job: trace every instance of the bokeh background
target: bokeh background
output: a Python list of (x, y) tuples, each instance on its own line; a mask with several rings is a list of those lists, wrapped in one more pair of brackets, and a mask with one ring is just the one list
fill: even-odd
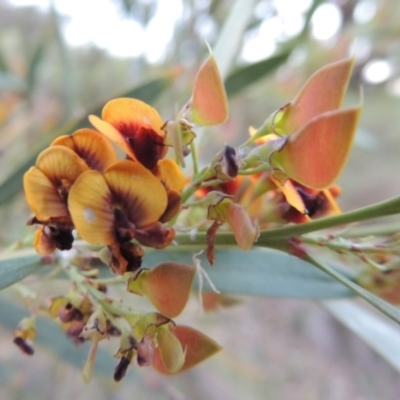
[[(30, 216), (22, 194), (21, 176), (40, 151), (57, 136), (68, 133), (111, 98), (128, 94), (138, 96), (150, 102), (164, 118), (172, 118), (188, 98), (196, 70), (207, 55), (206, 41), (213, 47), (217, 45), (226, 20), (239, 1), (227, 0), (0, 0), (0, 249), (6, 249), (26, 234), (25, 222)], [(0, 399), (163, 399), (184, 400), (211, 399), (356, 400), (397, 399), (400, 388), (400, 374), (333, 318), (316, 302), (283, 299), (242, 297), (237, 305), (199, 316), (193, 304), (183, 317), (225, 346), (221, 353), (197, 368), (179, 376), (166, 378), (149, 369), (132, 368), (120, 385), (100, 375), (88, 387), (82, 383), (80, 371), (43, 345), (37, 346), (35, 357), (27, 358), (13, 345), (10, 324), (0, 319)], [(203, 132), (199, 152), (201, 161), (205, 164), (224, 143), (239, 144), (247, 137), (249, 125), (258, 126), (273, 111), (290, 100), (311, 73), (323, 65), (350, 55), (355, 55), (355, 67), (346, 103), (355, 105), (362, 98), (364, 109), (353, 152), (339, 183), (343, 189), (340, 204), (345, 211), (399, 194), (399, 177), (400, 36), (400, 3), (387, 0), (341, 0), (323, 1), (301, 0), (249, 0), (244, 8), (245, 28), (226, 74), (231, 118), (224, 125)], [(243, 74), (237, 88), (229, 77), (251, 65), (260, 66)], [(7, 289), (5, 299), (14, 298)]]

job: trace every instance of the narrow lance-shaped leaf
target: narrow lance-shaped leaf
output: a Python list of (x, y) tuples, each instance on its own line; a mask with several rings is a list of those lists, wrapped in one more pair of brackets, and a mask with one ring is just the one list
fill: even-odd
[[(355, 295), (349, 289), (312, 265), (298, 258), (276, 250), (254, 247), (250, 252), (242, 251), (235, 246), (217, 249), (215, 253), (215, 265), (211, 268), (207, 268), (208, 275), (218, 290), (225, 293), (232, 293), (263, 296), (271, 296), (310, 299), (328, 299), (349, 297)], [(145, 267), (157, 264), (166, 260), (177, 262), (188, 263), (192, 262), (193, 253), (197, 252), (203, 247), (186, 245), (184, 252), (182, 248), (171, 248), (161, 252), (152, 250), (147, 251), (143, 261)], [(348, 274), (348, 278), (352, 279)]]
[(25, 252), (19, 252), (17, 256), (11, 256), (0, 260), (0, 290), (15, 283), (21, 280), (27, 276), (35, 272), (43, 265), (41, 261), (41, 256), (37, 254), (29, 254)]
[(272, 157), (272, 163), (274, 167), (280, 168), (291, 178), (308, 187), (316, 189), (323, 189), (333, 184), (340, 174), (344, 166), (350, 152), (354, 137), (360, 113), (360, 108), (356, 107), (343, 110), (333, 111), (327, 112), (314, 119), (288, 138), (286, 143), (281, 150), (275, 153)]
[(280, 120), (276, 122), (276, 126), (283, 134), (292, 134), (313, 118), (325, 112), (339, 108), (341, 104), (346, 91), (353, 65), (354, 59), (351, 58), (330, 64), (316, 71), (307, 81), (292, 102), (284, 109)]
[(290, 54), (290, 50), (281, 54), (275, 55), (261, 61), (236, 69), (226, 78), (225, 83), (226, 91), (229, 97), (238, 94), (249, 86), (273, 72), (281, 65), (285, 62)]
[(189, 104), (190, 110), (190, 120), (200, 126), (208, 126), (220, 124), (226, 121), (229, 113), (228, 108), (228, 104), (225, 89), (214, 57), (211, 53), (207, 59), (200, 68), (195, 79), (194, 87), (191, 100)]
[(399, 329), (366, 308), (352, 301), (346, 300), (336, 300), (332, 301), (326, 301), (322, 302), (322, 306), (326, 309), (345, 326), (362, 339), (374, 350), (379, 354), (398, 371), (400, 371), (400, 333)]

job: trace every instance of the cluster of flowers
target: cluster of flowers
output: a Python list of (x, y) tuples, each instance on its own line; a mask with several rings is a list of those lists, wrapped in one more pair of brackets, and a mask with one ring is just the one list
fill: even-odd
[(71, 135), (59, 137), (44, 151), (40, 154), (35, 165), (24, 175), (24, 186), (27, 202), (35, 216), (30, 222), (43, 225), (36, 233), (35, 247), (40, 254), (50, 254), (57, 248), (63, 250), (72, 248), (73, 239), (72, 230), (76, 229), (79, 236), (89, 243), (105, 245), (111, 250), (113, 270), (120, 274), (137, 269), (138, 259), (137, 248), (132, 246), (130, 241), (134, 238), (141, 244), (156, 248), (163, 248), (169, 245), (174, 237), (174, 229), (163, 226), (179, 211), (181, 193), (185, 182), (185, 177), (176, 163), (170, 159), (162, 159), (168, 148), (164, 143), (165, 134), (162, 129), (163, 123), (157, 112), (145, 103), (135, 99), (120, 98), (111, 101), (104, 107), (102, 119), (91, 115), (91, 120), (98, 130), (118, 144), (124, 143), (123, 149), (129, 157), (125, 160), (118, 160), (112, 145), (101, 133), (92, 129), (80, 129)]
[[(39, 155), (35, 165), (24, 175), (24, 188), (27, 202), (35, 216), (28, 223), (41, 225), (35, 234), (34, 246), (39, 253), (45, 255), (72, 248), (75, 229), (78, 236), (88, 243), (105, 246), (100, 258), (127, 282), (129, 292), (146, 296), (158, 312), (144, 314), (122, 309), (106, 296), (106, 289), (70, 270), (75, 285), (70, 294), (53, 299), (49, 311), (51, 317), (58, 319), (67, 335), (77, 342), (83, 339), (90, 339), (95, 349), (99, 341), (112, 334), (121, 335), (121, 344), (117, 355), (121, 360), (116, 369), (114, 378), (120, 381), (134, 356), (139, 365), (152, 365), (163, 373), (175, 373), (187, 369), (218, 351), (220, 346), (197, 330), (175, 324), (172, 319), (179, 315), (187, 303), (196, 267), (172, 262), (165, 262), (149, 270), (141, 268), (144, 252), (141, 245), (158, 249), (168, 247), (176, 237), (173, 222), (184, 204), (189, 211), (199, 206), (207, 209), (207, 220), (213, 221), (207, 232), (207, 257), (212, 265), (215, 259), (214, 248), (218, 230), (225, 223), (229, 226), (239, 247), (248, 251), (257, 239), (260, 229), (268, 229), (272, 223), (292, 222), (297, 223), (340, 212), (334, 198), (340, 193), (334, 183), (345, 162), (351, 146), (359, 114), (359, 107), (339, 109), (350, 75), (353, 61), (345, 60), (325, 67), (312, 76), (294, 100), (271, 115), (259, 130), (251, 129), (248, 141), (236, 149), (229, 146), (215, 156), (211, 163), (188, 181), (181, 169), (188, 146), (194, 138), (193, 127), (214, 125), (224, 122), (228, 115), (226, 95), (214, 60), (211, 55), (199, 70), (191, 98), (176, 120), (164, 122), (152, 107), (136, 99), (121, 98), (110, 101), (103, 109), (101, 118), (91, 115), (89, 119), (95, 129), (83, 129), (57, 139)], [(23, 350), (27, 340), (34, 337), (31, 323), (25, 321), (17, 331), (16, 342)], [(126, 156), (120, 161), (110, 141), (119, 147)], [(165, 157), (170, 147), (174, 149), (176, 162)], [(128, 330), (118, 323), (119, 317), (130, 325)], [(93, 365), (93, 356), (89, 355), (88, 365)], [(89, 367), (84, 376), (90, 377)]]

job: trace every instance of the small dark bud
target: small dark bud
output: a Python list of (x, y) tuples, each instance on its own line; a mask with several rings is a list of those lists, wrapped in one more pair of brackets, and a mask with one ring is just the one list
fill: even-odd
[(33, 355), (34, 353), (34, 348), (22, 338), (20, 337), (15, 337), (13, 340), (14, 344), (16, 344), (24, 354), (29, 355)]
[(114, 380), (117, 382), (121, 381), (126, 374), (126, 373), (131, 361), (131, 358), (123, 356), (124, 357), (121, 357), (120, 361), (116, 367), (114, 373)]

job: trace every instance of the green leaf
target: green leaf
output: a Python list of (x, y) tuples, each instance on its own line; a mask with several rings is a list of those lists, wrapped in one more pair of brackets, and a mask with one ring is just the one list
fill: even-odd
[[(36, 159), (40, 152), (50, 144), (50, 142), (59, 136), (69, 134), (78, 129), (89, 126), (87, 116), (90, 114), (101, 114), (101, 111), (105, 102), (89, 111), (81, 118), (67, 123), (44, 134), (45, 140), (35, 148), (30, 157), (17, 167), (0, 185), (0, 205), (8, 202), (13, 199), (16, 195), (22, 191), (22, 182), (23, 176), (29, 167), (35, 164)], [(131, 97), (139, 99), (147, 103), (151, 103), (167, 88), (174, 82), (174, 74), (169, 75), (154, 79), (124, 93), (114, 96), (115, 97)]]
[(237, 69), (230, 74), (225, 81), (225, 85), (226, 91), (229, 97), (239, 93), (242, 90), (274, 71), (285, 62), (290, 54), (290, 50), (289, 52), (282, 53), (268, 58), (250, 65), (245, 66)]
[(255, 0), (236, 0), (230, 10), (231, 10), (226, 20), (225, 21), (220, 34), (213, 50), (222, 79), (226, 78), (228, 71), (236, 57), (243, 38), (243, 34), (253, 14), (253, 9), (255, 4)]
[(18, 255), (14, 255), (9, 257), (0, 259), (0, 290), (5, 288), (21, 280), (27, 276), (37, 271), (43, 264), (41, 261), (42, 256), (35, 254), (31, 254), (31, 249), (25, 256), (23, 252), (18, 252)]
[(5, 72), (9, 71), (9, 69), (6, 57), (3, 51), (3, 49), (0, 49), (0, 72)]
[(31, 57), (28, 64), (28, 70), (26, 88), (28, 99), (32, 99), (32, 95), (36, 85), (40, 64), (44, 56), (48, 41), (46, 36), (35, 48)]
[[(39, 317), (36, 322), (37, 334), (37, 338), (35, 342), (51, 351), (57, 358), (74, 366), (80, 369), (83, 367), (90, 345), (87, 341), (78, 347), (74, 345), (72, 341), (68, 339), (58, 326), (50, 320), (45, 318)], [(0, 296), (0, 324), (5, 327), (11, 330), (15, 329), (21, 319), (27, 316), (27, 311), (10, 302), (2, 296)], [(116, 362), (111, 355), (100, 346), (96, 358), (95, 371), (98, 375), (112, 377)], [(11, 334), (9, 338), (10, 346), (12, 342)]]
[(347, 300), (333, 300), (331, 301), (324, 301), (321, 303), (324, 308), (344, 325), (364, 341), (398, 371), (400, 372), (400, 330), (389, 324), (384, 320), (375, 315), (370, 311), (351, 301)]
[[(202, 257), (202, 263), (213, 283), (221, 292), (254, 295), (286, 297), (308, 299), (329, 299), (353, 296), (352, 291), (336, 281), (310, 264), (295, 257), (276, 250), (256, 248), (248, 252), (235, 248), (224, 248), (216, 250), (216, 261), (214, 267), (208, 267), (208, 262)], [(184, 251), (174, 250), (148, 251), (144, 259), (144, 266), (149, 267), (165, 261), (172, 261), (190, 264), (194, 253), (200, 249), (192, 247)]]

